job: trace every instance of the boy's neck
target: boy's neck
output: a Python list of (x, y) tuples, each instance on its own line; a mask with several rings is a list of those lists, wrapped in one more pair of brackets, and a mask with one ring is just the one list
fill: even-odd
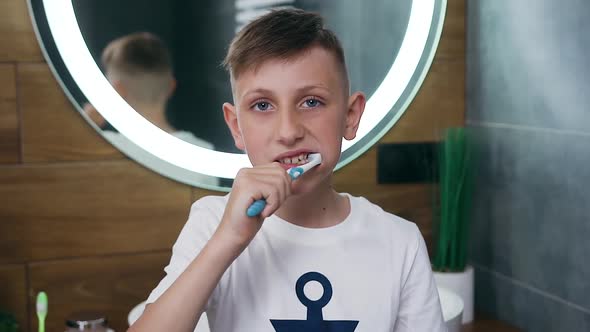
[(323, 228), (333, 226), (343, 221), (350, 214), (350, 205), (347, 197), (339, 194), (332, 188), (330, 184), (325, 184), (310, 193), (295, 195), (290, 196), (275, 213), (279, 217), (295, 225), (308, 228)]

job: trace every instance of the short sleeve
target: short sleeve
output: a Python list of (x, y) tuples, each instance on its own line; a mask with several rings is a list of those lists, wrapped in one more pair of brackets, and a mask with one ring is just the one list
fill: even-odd
[(409, 250), (408, 255), (414, 254), (414, 257), (407, 257), (408, 267), (406, 277), (402, 286), (400, 300), (399, 310), (394, 330), (396, 332), (428, 332), (440, 332), (447, 331), (443, 318), (438, 292), (435, 283), (430, 262), (425, 243), (417, 227), (414, 224), (415, 232), (414, 250)]
[[(205, 198), (194, 203), (191, 208), (188, 220), (181, 231), (172, 249), (172, 255), (169, 264), (164, 268), (165, 276), (151, 293), (146, 301), (147, 304), (155, 302), (177, 279), (197, 256), (201, 251), (214, 233), (220, 221), (221, 215), (213, 212), (212, 207), (207, 201), (211, 203), (219, 203), (214, 200), (209, 200)], [(205, 310), (210, 308), (220, 289), (218, 284), (206, 305)], [(223, 206), (220, 210), (223, 211)]]

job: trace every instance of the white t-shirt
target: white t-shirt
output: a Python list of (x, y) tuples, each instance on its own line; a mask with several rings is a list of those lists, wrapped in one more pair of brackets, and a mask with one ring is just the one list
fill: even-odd
[[(342, 194), (349, 198), (351, 209), (349, 216), (339, 224), (328, 228), (314, 229), (297, 226), (273, 215), (265, 220), (261, 229), (249, 245), (225, 272), (208, 302), (206, 310), (211, 332), (251, 331), (256, 332), (318, 331), (335, 332), (423, 331), (427, 332), (446, 331), (442, 316), (440, 303), (424, 241), (416, 225), (384, 211), (364, 198)], [(170, 264), (165, 268), (166, 276), (149, 296), (147, 303), (152, 303), (174, 282), (198, 254), (216, 229), (222, 217), (228, 196), (207, 196), (194, 203), (188, 220), (174, 246)]]

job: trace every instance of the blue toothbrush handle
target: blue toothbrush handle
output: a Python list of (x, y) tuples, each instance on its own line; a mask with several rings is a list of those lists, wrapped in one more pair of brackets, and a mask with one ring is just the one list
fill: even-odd
[(262, 199), (253, 202), (249, 207), (246, 212), (247, 216), (249, 217), (253, 217), (258, 215), (262, 212), (266, 205), (266, 200)]

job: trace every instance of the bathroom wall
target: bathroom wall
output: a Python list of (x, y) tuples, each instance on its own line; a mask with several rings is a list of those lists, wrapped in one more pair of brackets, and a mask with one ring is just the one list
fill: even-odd
[(590, 331), (590, 208), (590, 68), (588, 56), (590, 52), (590, 3), (586, 0), (476, 0), (467, 2), (467, 123), (476, 134), (481, 152), (473, 214), (473, 236), (471, 256), (476, 268), (476, 310), (512, 323), (528, 331)]
[[(42, 289), (49, 293), (48, 331), (62, 331), (64, 316), (73, 311), (83, 309), (105, 312), (117, 331), (125, 331), (127, 312), (136, 304), (143, 300), (163, 274), (163, 267), (169, 259), (171, 246), (186, 219), (191, 202), (209, 192), (171, 181), (131, 161), (112, 147), (88, 125), (67, 100), (45, 62), (34, 35), (25, 0), (1, 0), (0, 5), (0, 309), (14, 313), (24, 332), (37, 330), (34, 304), (35, 294)], [(430, 72), (416, 98), (404, 116), (380, 142), (385, 143), (435, 141), (444, 127), (464, 125), (465, 47), (465, 0), (450, 0), (441, 43)], [(377, 148), (372, 149), (335, 174), (335, 189), (366, 197), (387, 209), (417, 223), (427, 242), (431, 244), (433, 184), (376, 184)]]

